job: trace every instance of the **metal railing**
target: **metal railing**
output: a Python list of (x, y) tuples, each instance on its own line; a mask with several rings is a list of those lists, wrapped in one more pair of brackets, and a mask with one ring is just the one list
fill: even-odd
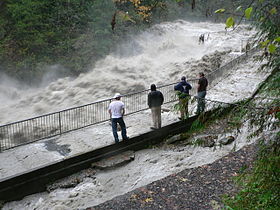
[[(96, 102), (48, 114), (0, 126), (0, 149), (1, 151), (12, 148), (17, 146), (47, 138), (48, 138), (63, 134), (68, 132), (104, 122), (109, 120), (110, 118), (108, 111), (108, 107), (112, 99), (108, 99)], [(141, 91), (127, 94), (122, 97), (122, 101), (125, 103), (126, 109), (126, 115), (128, 115), (148, 109), (147, 100), (149, 89)], [(163, 93), (166, 104), (177, 100), (174, 90), (174, 84), (169, 84), (167, 85), (159, 86), (158, 89)], [(187, 81), (193, 86), (195, 84), (195, 79)]]
[[(108, 107), (112, 99), (104, 100), (56, 112), (20, 121), (15, 122), (0, 126), (0, 151), (6, 150), (18, 146), (43, 139), (52, 137), (89, 126), (107, 121), (110, 119), (108, 112)], [(122, 99), (126, 106), (126, 115), (128, 115), (148, 109), (147, 100), (149, 89), (138, 92), (130, 93), (123, 96)], [(224, 76), (225, 73), (233, 66), (245, 59), (250, 54), (244, 54), (234, 59), (227, 64), (207, 75), (211, 87), (216, 80)], [(175, 83), (174, 83), (157, 87), (162, 92), (164, 96), (164, 104), (176, 101), (177, 97), (174, 90)], [(191, 95), (195, 95), (195, 83), (197, 83), (197, 79), (191, 79), (187, 81), (192, 85), (193, 88), (190, 93)]]
[(209, 86), (212, 87), (219, 82), (220, 82), (220, 80), (224, 78), (225, 75), (229, 73), (229, 72), (232, 68), (240, 63), (241, 63), (250, 56), (252, 55), (259, 50), (259, 47), (254, 47), (249, 51), (238, 56), (237, 58), (233, 59), (224, 65), (211, 72), (211, 73), (207, 75), (207, 78), (209, 82)]

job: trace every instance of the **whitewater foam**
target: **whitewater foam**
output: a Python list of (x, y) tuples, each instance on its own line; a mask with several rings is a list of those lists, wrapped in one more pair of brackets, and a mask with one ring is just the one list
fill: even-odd
[[(232, 58), (228, 53), (232, 51), (236, 52), (240, 50), (241, 39), (244, 39), (254, 34), (255, 30), (250, 30), (248, 26), (240, 26), (237, 30), (225, 33), (224, 24), (219, 24), (203, 22), (199, 23), (193, 23), (181, 20), (173, 22), (168, 22), (156, 25), (138, 35), (134, 35), (133, 38), (120, 46), (117, 50), (96, 63), (95, 67), (90, 72), (82, 74), (74, 79), (68, 77), (59, 79), (49, 84), (46, 88), (36, 89), (29, 89), (25, 91), (15, 89), (11, 92), (4, 92), (3, 89), (8, 87), (0, 86), (0, 94), (4, 94), (9, 97), (9, 103), (5, 100), (1, 100), (0, 119), (1, 124), (20, 120), (55, 111), (104, 99), (109, 98), (116, 92), (125, 93), (147, 89), (151, 83), (160, 84), (166, 84), (174, 82), (184, 74), (189, 78), (196, 76), (197, 72), (204, 68), (205, 64), (201, 66), (199, 62), (210, 63), (207, 67), (208, 71), (215, 67), (209, 61), (218, 54), (213, 54), (215, 51), (224, 52), (218, 64)], [(205, 44), (201, 45), (198, 44), (198, 38), (201, 33), (208, 34)], [(212, 54), (208, 60), (203, 56)]]

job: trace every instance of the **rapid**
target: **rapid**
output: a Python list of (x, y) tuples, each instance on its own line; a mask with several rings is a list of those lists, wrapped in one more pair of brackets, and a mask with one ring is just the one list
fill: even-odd
[[(198, 72), (203, 71), (207, 74), (241, 54), (242, 41), (250, 39), (256, 31), (245, 25), (238, 26), (235, 30), (226, 32), (224, 24), (204, 22), (190, 22), (182, 20), (172, 22), (167, 22), (156, 25), (145, 31), (120, 44), (115, 51), (96, 63), (94, 67), (90, 72), (82, 74), (76, 78), (63, 77), (43, 88), (37, 89), (26, 88), (22, 90), (15, 85), (8, 91), (0, 88), (1, 104), (0, 120), (2, 124), (27, 118), (112, 97), (114, 93), (119, 92), (123, 94), (150, 88), (150, 84), (154, 83), (158, 85), (176, 82), (184, 75), (188, 78), (196, 78)], [(178, 147), (164, 144), (157, 147), (135, 152), (135, 160), (122, 167), (110, 170), (98, 171), (92, 176), (87, 177), (75, 187), (56, 189), (50, 192), (43, 192), (28, 196), (21, 200), (5, 204), (4, 209), (82, 209), (99, 204), (115, 197), (169, 175), (183, 170), (187, 168), (192, 168), (211, 163), (232, 151), (237, 150), (250, 143), (247, 139), (249, 127), (245, 124), (239, 132), (233, 131), (225, 134), (223, 130), (216, 134), (220, 138), (230, 135), (237, 137), (234, 144), (214, 148), (185, 145)], [(255, 73), (261, 64), (251, 58), (246, 63), (238, 66), (207, 93), (206, 98), (223, 101), (231, 102), (248, 97), (257, 86), (267, 75)], [(91, 149), (114, 143), (113, 139), (108, 133), (112, 130), (107, 122), (102, 124), (63, 135), (55, 140), (59, 145), (71, 145), (71, 155)], [(125, 118), (130, 136), (134, 136), (149, 131), (149, 124), (151, 120), (150, 111), (148, 110)], [(42, 153), (42, 157), (56, 161), (65, 157), (55, 152), (46, 151), (44, 143), (38, 143), (27, 146), (25, 153), (32, 148), (38, 147)], [(178, 121), (177, 114), (172, 112), (162, 112), (163, 125)], [(32, 151), (29, 156), (21, 153), (20, 155), (29, 158), (28, 163), (38, 162)], [(200, 34), (206, 34), (206, 40), (204, 44), (198, 44), (198, 38)], [(10, 154), (9, 158), (16, 155)]]
[[(198, 71), (204, 71), (208, 73), (218, 67), (223, 63), (233, 58), (236, 53), (240, 52), (241, 44), (241, 40), (247, 39), (256, 32), (247, 26), (240, 26), (233, 31), (225, 32), (223, 23), (219, 24), (206, 22), (198, 22), (196, 23), (179, 20), (174, 22), (168, 22), (156, 25), (138, 35), (134, 35), (127, 41), (119, 44), (119, 47), (112, 53), (96, 63), (93, 69), (87, 73), (80, 74), (77, 78), (65, 77), (51, 83), (47, 86), (43, 88), (33, 88), (23, 87), (14, 81), (7, 82), (7, 79), (0, 81), (0, 125), (29, 118), (48, 113), (112, 97), (115, 92), (119, 92), (123, 94), (150, 88), (150, 84), (154, 83), (158, 85), (163, 84), (168, 84), (177, 81), (183, 74), (190, 78), (195, 78)], [(200, 34), (206, 34), (206, 40), (204, 44), (199, 45), (198, 38)]]

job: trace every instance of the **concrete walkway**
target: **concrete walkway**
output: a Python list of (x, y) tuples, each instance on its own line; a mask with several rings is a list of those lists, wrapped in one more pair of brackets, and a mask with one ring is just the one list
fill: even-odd
[[(42, 166), (57, 161), (114, 143), (114, 142), (109, 121), (101, 124), (68, 133), (54, 138), (43, 140), (30, 144), (4, 151), (0, 153), (0, 179), (4, 179)], [(259, 83), (265, 79), (268, 75), (267, 73), (257, 71), (260, 63), (254, 61), (253, 58), (233, 69), (230, 73), (208, 92), (206, 98), (216, 100), (227, 102), (234, 102), (250, 96), (256, 89)], [(127, 125), (128, 136), (132, 137), (150, 131), (151, 121), (150, 109), (136, 114), (124, 117)], [(170, 124), (177, 121), (179, 115), (173, 111), (162, 113), (162, 122), (163, 126)], [(172, 109), (172, 104), (162, 106), (165, 108)], [(194, 103), (192, 109), (196, 108)]]

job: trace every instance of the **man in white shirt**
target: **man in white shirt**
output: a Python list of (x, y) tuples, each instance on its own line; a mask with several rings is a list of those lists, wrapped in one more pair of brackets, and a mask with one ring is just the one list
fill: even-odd
[(118, 93), (117, 92), (113, 98), (116, 99), (110, 103), (108, 110), (109, 113), (112, 121), (112, 129), (116, 144), (117, 142), (118, 144), (119, 140), (117, 132), (117, 123), (119, 124), (121, 128), (121, 133), (123, 141), (124, 140), (128, 140), (128, 138), (126, 132), (126, 126), (123, 119), (123, 116), (125, 112), (124, 104), (121, 100), (120, 102), (121, 96), (122, 95)]

